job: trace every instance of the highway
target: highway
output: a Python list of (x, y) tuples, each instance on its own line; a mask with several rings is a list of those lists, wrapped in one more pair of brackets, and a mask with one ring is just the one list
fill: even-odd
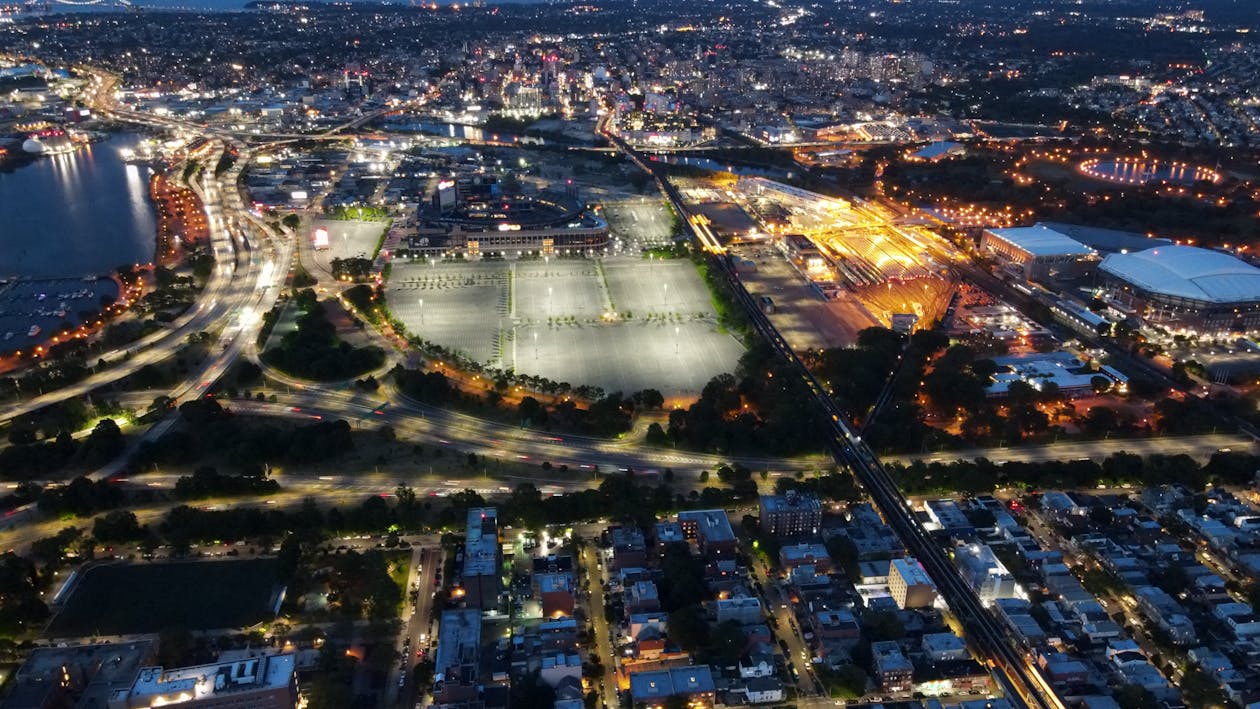
[(815, 402), (826, 414), (831, 426), (829, 449), (836, 461), (850, 468), (911, 554), (919, 559), (956, 615), (962, 619), (967, 632), (983, 652), (1009, 699), (1016, 705), (1044, 709), (1062, 709), (1064, 705), (1039, 670), (1017, 646), (1006, 629), (987, 612), (974, 592), (967, 586), (941, 549), (912, 513), (905, 498), (893, 483), (878, 459), (865, 443), (851, 430), (844, 413), (803, 364), (744, 287), (735, 269), (712, 233), (690, 216), (681, 195), (659, 170), (624, 141), (608, 132), (604, 123), (599, 127), (605, 137), (654, 178), (695, 239), (709, 252), (711, 262), (724, 277), (759, 334), (795, 369)]
[[(84, 396), (94, 390), (125, 378), (147, 365), (159, 363), (170, 357), (184, 344), (188, 335), (210, 329), (233, 313), (235, 299), (249, 294), (253, 286), (243, 284), (250, 272), (241, 272), (237, 262), (237, 245), (217, 200), (218, 189), (212, 186), (204, 188), (194, 180), (191, 185), (204, 202), (210, 228), (210, 241), (216, 264), (196, 306), (185, 312), (167, 327), (130, 344), (105, 353), (99, 357), (109, 365), (77, 383), (14, 403), (0, 413), (0, 423), (67, 399)], [(217, 151), (213, 160), (217, 162)]]
[(1099, 461), (1115, 453), (1124, 452), (1146, 456), (1156, 454), (1171, 455), (1186, 454), (1204, 464), (1214, 453), (1222, 451), (1250, 452), (1254, 450), (1255, 440), (1245, 434), (1219, 433), (1198, 435), (1086, 440), (1067, 440), (1046, 444), (957, 449), (918, 454), (895, 454), (883, 456), (882, 460), (909, 463), (915, 461), (948, 463), (960, 460), (973, 460), (983, 458), (998, 464), (1014, 461), (1025, 462), (1086, 459)]

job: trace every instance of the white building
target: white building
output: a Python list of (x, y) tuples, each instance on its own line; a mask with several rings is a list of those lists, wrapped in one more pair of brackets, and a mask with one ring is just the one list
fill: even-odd
[(891, 562), (888, 579), (890, 594), (900, 608), (916, 608), (932, 606), (938, 593), (936, 586), (919, 561), (913, 558), (895, 559)]
[(1013, 577), (987, 544), (972, 543), (955, 549), (954, 558), (963, 579), (975, 591), (981, 602), (988, 606), (996, 599), (1019, 597), (1018, 588)]

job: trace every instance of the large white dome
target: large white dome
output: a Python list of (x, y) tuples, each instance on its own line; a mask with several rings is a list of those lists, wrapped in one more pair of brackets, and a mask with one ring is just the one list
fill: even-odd
[(29, 138), (23, 143), (22, 148), (26, 153), (41, 153), (45, 151), (45, 147), (43, 143), (37, 139), (33, 138)]

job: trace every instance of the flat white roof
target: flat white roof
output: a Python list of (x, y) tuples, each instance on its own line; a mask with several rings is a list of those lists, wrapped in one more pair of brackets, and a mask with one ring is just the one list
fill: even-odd
[(1153, 248), (1130, 254), (1113, 254), (1106, 257), (1100, 266), (1102, 270), (1147, 292), (1211, 303), (1260, 302), (1260, 269), (1226, 253), (1188, 246), (1173, 245)]
[(924, 585), (935, 586), (935, 584), (917, 559), (911, 558), (893, 559), (891, 563), (891, 568), (896, 570), (899, 575), (907, 586)]
[(131, 688), (130, 697), (134, 699), (151, 698), (156, 703), (177, 703), (208, 698), (218, 694), (275, 689), (290, 686), (296, 667), (293, 653), (283, 653), (244, 659), (236, 661), (165, 670), (161, 667), (142, 668)]
[(995, 229), (987, 230), (993, 235), (1027, 252), (1033, 256), (1078, 255), (1093, 255), (1094, 250), (1063, 233), (1041, 224), (1031, 226)]

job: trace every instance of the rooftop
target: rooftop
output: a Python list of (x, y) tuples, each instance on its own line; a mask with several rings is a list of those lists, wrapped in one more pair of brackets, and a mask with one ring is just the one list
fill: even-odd
[(1025, 251), (1033, 256), (1072, 255), (1080, 255), (1085, 256), (1094, 254), (1094, 250), (1061, 232), (1042, 224), (1026, 227), (1001, 228), (988, 230), (992, 235)]
[(134, 642), (39, 648), (33, 649), (10, 683), (11, 688), (0, 707), (39, 706), (60, 681), (63, 667), (82, 672), (85, 684), (80, 702), (84, 706), (105, 706), (112, 692), (129, 688), (141, 666), (152, 661), (154, 647), (150, 640)]
[(497, 572), (499, 545), (496, 508), (473, 508), (468, 510), (464, 564), (463, 576), (467, 577), (492, 575)]
[(573, 592), (573, 577), (571, 573), (565, 572), (563, 573), (555, 573), (539, 574), (534, 577), (541, 593), (564, 592)]
[(812, 495), (804, 494), (789, 494), (785, 495), (761, 495), (761, 504), (767, 512), (794, 511), (807, 510), (811, 511), (821, 509), (821, 504), (818, 498)]
[(726, 512), (720, 509), (713, 510), (700, 510), (679, 512), (679, 523), (694, 523), (697, 529), (697, 533), (708, 543), (726, 541), (733, 541), (735, 537)]
[(268, 655), (227, 663), (218, 663), (167, 670), (161, 667), (148, 667), (141, 669), (131, 689), (131, 699), (143, 699), (157, 705), (207, 699), (220, 695), (287, 688), (292, 684), (296, 666), (296, 656), (290, 653)]
[(440, 621), (437, 646), (434, 657), (435, 680), (440, 682), (445, 679), (445, 674), (450, 668), (478, 662), (481, 628), (481, 613), (479, 608), (443, 611)]
[(1226, 253), (1188, 246), (1173, 245), (1149, 249), (1134, 253), (1108, 255), (1099, 268), (1110, 274), (1148, 292), (1210, 303), (1260, 302), (1260, 269)]
[(913, 153), (911, 157), (924, 160), (934, 160), (962, 150), (965, 147), (960, 143), (949, 141), (940, 141), (932, 143)]
[(921, 641), (923, 649), (927, 651), (944, 652), (944, 651), (961, 650), (966, 648), (965, 642), (959, 637), (951, 632), (940, 632), (938, 633), (925, 633), (922, 637)]
[(797, 544), (782, 546), (780, 550), (782, 559), (786, 562), (803, 561), (808, 561), (830, 559), (829, 553), (824, 545), (817, 543), (801, 543)]
[(919, 561), (913, 558), (907, 558), (905, 559), (894, 559), (891, 563), (890, 570), (895, 570), (903, 580), (907, 586), (922, 585), (935, 585)]
[(642, 530), (636, 526), (619, 526), (611, 528), (610, 533), (611, 542), (614, 548), (619, 551), (642, 550), (645, 546), (645, 539)]
[(715, 692), (715, 684), (710, 669), (706, 666), (689, 666), (664, 670), (637, 672), (630, 675), (631, 693), (635, 703), (657, 698)]
[(1145, 234), (1097, 227), (1056, 222), (1040, 222), (1040, 224), (1104, 253), (1112, 253), (1124, 250), (1137, 251), (1158, 246), (1172, 245), (1172, 241), (1166, 239), (1149, 237)]

